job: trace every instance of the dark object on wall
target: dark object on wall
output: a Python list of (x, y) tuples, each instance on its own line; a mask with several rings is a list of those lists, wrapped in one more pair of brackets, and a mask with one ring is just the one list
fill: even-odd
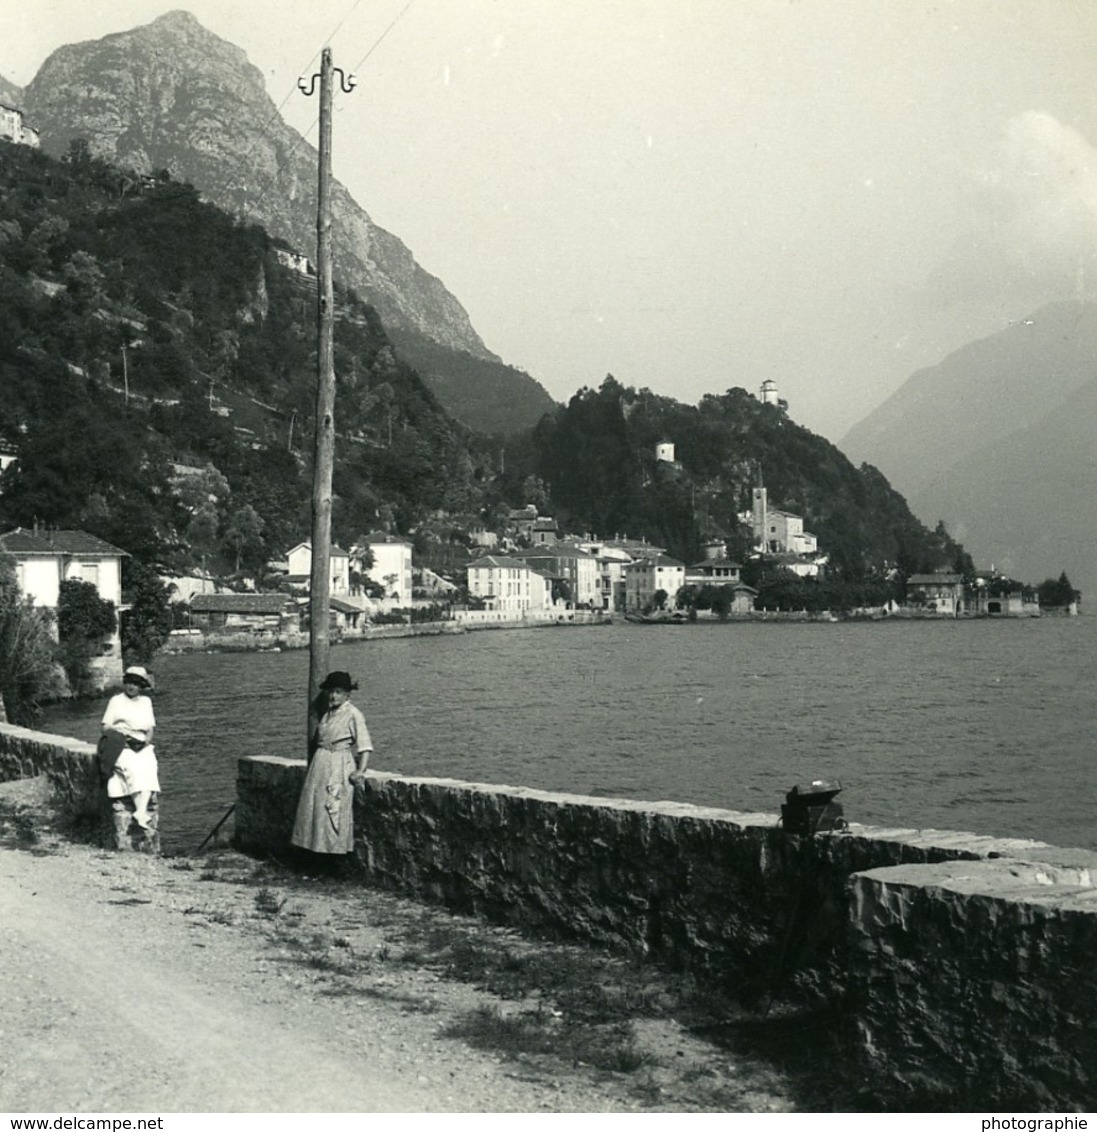
[(848, 823), (844, 818), (842, 805), (832, 800), (843, 789), (840, 782), (829, 783), (820, 781), (815, 781), (805, 786), (795, 786), (786, 793), (786, 801), (781, 808), (781, 823), (787, 833), (810, 836), (818, 832), (831, 832), (848, 828)]
[(110, 778), (113, 773), (116, 762), (127, 745), (126, 737), (120, 732), (112, 729), (102, 734), (98, 740), (97, 751), (100, 773), (104, 781)]

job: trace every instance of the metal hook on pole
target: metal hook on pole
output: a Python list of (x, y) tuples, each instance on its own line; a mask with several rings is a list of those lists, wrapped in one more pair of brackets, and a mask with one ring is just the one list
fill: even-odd
[[(318, 71), (307, 78), (299, 78), (298, 83), (299, 90), (307, 97), (311, 97), (316, 92), (316, 85), (322, 74)], [(340, 87), (344, 93), (350, 93), (356, 88), (356, 79), (354, 75), (346, 75), (340, 67), (333, 67), (331, 72), (339, 75)]]

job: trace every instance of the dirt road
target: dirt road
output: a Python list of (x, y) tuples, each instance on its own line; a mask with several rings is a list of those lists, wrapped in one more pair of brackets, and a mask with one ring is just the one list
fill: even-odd
[[(266, 865), (225, 851), (198, 861), (114, 854), (63, 840), (0, 807), (0, 1112), (505, 1112), (788, 1111), (797, 1108), (789, 1076), (769, 1064), (698, 1038), (662, 1006), (673, 993), (645, 972), (643, 985), (611, 986), (610, 961), (588, 951), (525, 943), (512, 933), (330, 880), (264, 872)], [(607, 1027), (588, 1026), (581, 1018), (621, 1010), (632, 1012)]]

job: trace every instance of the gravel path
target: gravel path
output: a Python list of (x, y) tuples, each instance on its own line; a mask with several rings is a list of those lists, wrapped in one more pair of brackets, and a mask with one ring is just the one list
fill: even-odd
[(335, 881), (280, 875), (269, 884), (255, 880), (261, 863), (224, 851), (204, 861), (115, 854), (67, 841), (12, 821), (9, 809), (0, 818), (0, 1112), (526, 1112), (795, 1111), (790, 1082), (776, 1069), (699, 1040), (671, 1018), (644, 1013), (631, 1032), (639, 1037), (637, 1064), (614, 1073), (535, 1048), (528, 1054), (477, 1039), (476, 1018), (522, 1020), (532, 1013), (528, 996), (492, 993), (470, 977), (451, 977), (413, 940), (430, 941), (457, 930), (496, 949), (540, 948), (550, 963), (570, 950), (525, 943), (511, 933)]

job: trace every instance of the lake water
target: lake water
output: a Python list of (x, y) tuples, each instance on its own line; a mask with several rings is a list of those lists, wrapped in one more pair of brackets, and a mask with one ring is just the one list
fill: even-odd
[[(751, 623), (550, 628), (352, 643), (332, 647), (331, 667), (347, 669), (362, 685), (354, 700), (364, 711), (377, 748), (373, 769), (594, 795), (683, 801), (732, 809), (777, 812), (789, 787), (814, 779), (839, 779), (847, 819), (876, 825), (965, 830), (1097, 849), (1095, 742), (1097, 734), (1097, 617), (1067, 619), (813, 624)], [(245, 755), (303, 756), (308, 652), (163, 656), (156, 663), (157, 746), (165, 798), (163, 841), (170, 850), (192, 851), (235, 798), (236, 760)], [(95, 740), (102, 702), (49, 708), (40, 729)]]

